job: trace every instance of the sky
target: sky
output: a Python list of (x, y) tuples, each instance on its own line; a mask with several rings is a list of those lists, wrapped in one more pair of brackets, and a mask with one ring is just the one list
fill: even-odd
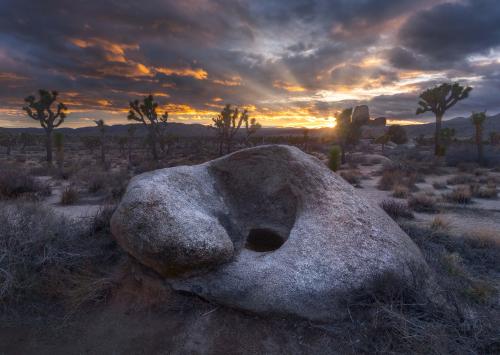
[(450, 1), (434, 0), (151, 0), (144, 1), (116, 0), (0, 0), (0, 127), (18, 127), (37, 126), (37, 122), (27, 117), (22, 111), (23, 99), (41, 88), (60, 91), (60, 100), (69, 107), (69, 115), (64, 125), (68, 127), (90, 126), (95, 119), (103, 119), (109, 124), (127, 124), (128, 102), (152, 93), (160, 105), (160, 112), (167, 111), (171, 121), (208, 124), (225, 103), (244, 107), (265, 126), (310, 127), (334, 126), (336, 111), (361, 104), (369, 105), (371, 117), (385, 116), (393, 123), (430, 122), (433, 115), (415, 116), (419, 92), (442, 82), (456, 81), (474, 88), (469, 98), (459, 103), (447, 114), (447, 118), (469, 115), (471, 111), (486, 110), (490, 113), (500, 112), (500, 2), (493, 0)]

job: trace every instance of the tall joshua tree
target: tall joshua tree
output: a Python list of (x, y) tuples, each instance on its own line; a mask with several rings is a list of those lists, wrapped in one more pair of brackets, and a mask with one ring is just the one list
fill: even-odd
[(144, 98), (142, 103), (138, 100), (130, 102), (130, 110), (128, 115), (128, 119), (137, 121), (143, 123), (148, 128), (149, 138), (149, 143), (151, 148), (151, 152), (154, 160), (158, 160), (157, 144), (160, 126), (166, 124), (168, 119), (168, 113), (166, 112), (162, 115), (158, 115), (157, 111), (158, 105), (154, 100), (153, 95), (150, 95)]
[(435, 154), (436, 156), (444, 154), (444, 149), (441, 143), (441, 136), (440, 134), (443, 116), (445, 115), (446, 111), (456, 104), (458, 102), (468, 97), (473, 88), (461, 86), (459, 83), (444, 83), (440, 85), (426, 90), (420, 94), (420, 100), (418, 104), (419, 106), (416, 111), (417, 115), (429, 112), (434, 113), (436, 119), (435, 138)]
[(101, 162), (104, 166), (105, 162), (105, 128), (106, 126), (104, 120), (101, 119), (93, 121), (96, 123), (100, 133), (101, 158)]
[(217, 130), (217, 135), (219, 142), (219, 154), (222, 155), (225, 147), (226, 154), (231, 152), (233, 139), (244, 122), (247, 127), (249, 120), (248, 110), (243, 110), (241, 113), (238, 108), (233, 108), (228, 103), (217, 117), (212, 118), (213, 124), (212, 126)]
[(476, 113), (472, 113), (471, 118), (472, 124), (474, 125), (475, 129), (475, 142), (477, 147), (477, 151), (478, 163), (482, 164), (483, 162), (483, 125), (486, 120), (487, 116), (486, 117), (486, 112), (478, 112)]
[(58, 92), (54, 91), (50, 92), (46, 90), (40, 89), (38, 101), (35, 96), (31, 95), (25, 98), (27, 105), (23, 107), (23, 110), (33, 119), (39, 122), (44, 129), (46, 134), (46, 160), (50, 165), (52, 162), (52, 135), (53, 129), (58, 127), (63, 123), (66, 116), (67, 107), (62, 102), (58, 102), (54, 112), (53, 105), (56, 103)]

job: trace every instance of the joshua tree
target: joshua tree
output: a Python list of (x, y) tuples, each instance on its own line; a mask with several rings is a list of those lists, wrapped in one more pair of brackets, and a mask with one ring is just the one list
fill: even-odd
[(125, 157), (125, 147), (127, 143), (128, 139), (127, 137), (118, 137), (117, 142), (119, 147), (120, 155), (121, 157)]
[(24, 99), (28, 106), (23, 107), (29, 117), (39, 122), (44, 129), (46, 134), (46, 160), (50, 165), (52, 162), (52, 133), (53, 129), (58, 127), (63, 123), (66, 116), (67, 107), (61, 102), (57, 103), (56, 110), (54, 113), (52, 106), (57, 100), (58, 92), (54, 91), (50, 92), (46, 90), (40, 89), (39, 92), (39, 99), (37, 100), (32, 94)]
[(132, 161), (132, 146), (135, 133), (136, 129), (136, 125), (134, 124), (130, 125), (129, 124), (127, 131), (128, 135), (127, 139), (128, 153), (128, 161), (130, 165)]
[(150, 95), (143, 99), (142, 105), (138, 100), (130, 102), (130, 110), (128, 115), (128, 119), (137, 121), (143, 123), (148, 128), (149, 136), (149, 142), (154, 161), (158, 160), (158, 156), (156, 144), (158, 139), (157, 138), (160, 133), (160, 125), (166, 125), (168, 118), (168, 113), (166, 112), (160, 116), (156, 112), (158, 105), (154, 100), (153, 95)]
[(94, 121), (98, 127), (98, 128), (100, 132), (100, 137), (101, 155), (101, 162), (104, 166), (105, 162), (105, 124), (104, 120), (100, 119)]
[(228, 103), (217, 117), (212, 118), (213, 123), (213, 127), (217, 130), (217, 135), (219, 143), (219, 154), (222, 155), (224, 150), (224, 145), (226, 149), (226, 153), (230, 153), (234, 137), (244, 122), (246, 127), (249, 117), (248, 112), (249, 111), (245, 110), (241, 113), (238, 108), (232, 108)]
[(483, 162), (483, 125), (487, 117), (485, 112), (479, 112), (475, 113), (472, 113), (471, 118), (472, 124), (474, 125), (475, 129), (475, 141), (477, 148), (478, 163), (482, 164)]
[(57, 131), (54, 135), (54, 143), (56, 150), (56, 161), (59, 172), (60, 177), (61, 176), (63, 175), (64, 155), (64, 137), (62, 133), (58, 132)]
[(245, 140), (247, 145), (249, 144), (250, 137), (256, 133), (256, 132), (262, 128), (261, 124), (257, 122), (258, 121), (254, 118), (245, 121), (246, 136)]
[(442, 128), (440, 132), (440, 136), (441, 142), (444, 147), (446, 147), (449, 145), (450, 145), (454, 138), (456, 133), (455, 129), (446, 127), (447, 128)]
[(419, 106), (416, 111), (417, 115), (429, 112), (434, 113), (436, 119), (435, 138), (435, 155), (443, 155), (444, 152), (441, 143), (440, 134), (442, 121), (443, 117), (447, 110), (453, 106), (458, 102), (468, 97), (472, 89), (471, 87), (464, 87), (457, 83), (452, 84), (448, 83), (444, 83), (440, 85), (426, 90), (420, 94)]
[(389, 134), (386, 133), (380, 136), (375, 139), (375, 143), (380, 144), (381, 144), (382, 152), (383, 154), (385, 151), (385, 145), (389, 142), (391, 138)]
[(309, 133), (309, 129), (305, 128), (304, 128), (302, 132), (303, 134), (303, 147), (304, 151), (308, 151)]
[(353, 108), (349, 108), (343, 110), (339, 113), (336, 114), (337, 120), (337, 135), (338, 139), (341, 149), (341, 163), (345, 165), (346, 159), (345, 154), (347, 147), (352, 145), (356, 145), (361, 137), (361, 123), (355, 122), (352, 119)]

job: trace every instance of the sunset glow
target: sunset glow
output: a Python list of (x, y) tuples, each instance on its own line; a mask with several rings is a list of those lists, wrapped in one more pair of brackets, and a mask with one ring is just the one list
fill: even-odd
[[(171, 121), (209, 124), (225, 103), (254, 108), (249, 113), (267, 126), (314, 127), (333, 126), (335, 111), (367, 103), (373, 118), (383, 116), (391, 123), (408, 124), (427, 122), (428, 118), (415, 116), (418, 95), (422, 90), (444, 81), (458, 81), (475, 87), (469, 101), (448, 113), (450, 118), (488, 107), (492, 113), (500, 109), (495, 91), (500, 64), (500, 49), (494, 39), (476, 40), (475, 31), (466, 39), (452, 38), (430, 19), (452, 11), (456, 16), (447, 18), (450, 27), (463, 24), (463, 19), (468, 19), (471, 26), (489, 20), (479, 10), (490, 2), (481, 0), (481, 6), (473, 6), (467, 1), (448, 2), (443, 0), (389, 2), (385, 1), (340, 2), (294, 0), (290, 2), (266, 1), (231, 1), (196, 0), (187, 2), (171, 1), (154, 1), (144, 5), (117, 6), (114, 2), (102, 1), (98, 12), (90, 3), (66, 3), (58, 5), (64, 11), (79, 15), (55, 21), (49, 7), (27, 1), (13, 2), (3, 11), (0, 40), (0, 126), (18, 127), (35, 125), (22, 113), (23, 98), (41, 88), (59, 91), (61, 100), (69, 107), (68, 124), (74, 127), (88, 125), (88, 117), (126, 123), (127, 102), (152, 93), (163, 108), (169, 111)], [(434, 30), (432, 39), (426, 34)]]

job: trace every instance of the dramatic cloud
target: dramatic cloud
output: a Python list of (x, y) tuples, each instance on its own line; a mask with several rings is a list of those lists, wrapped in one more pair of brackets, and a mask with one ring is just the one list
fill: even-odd
[(86, 125), (97, 116), (111, 123), (126, 122), (127, 101), (152, 93), (175, 121), (206, 123), (227, 103), (245, 106), (266, 125), (317, 126), (333, 124), (335, 112), (344, 107), (364, 103), (369, 104), (373, 116), (385, 116), (392, 119), (414, 121), (418, 92), (439, 82), (457, 80), (475, 87), (471, 98), (457, 106), (451, 114), (465, 114), (469, 111), (487, 108), (491, 113), (500, 109), (495, 96), (500, 84), (500, 6), (493, 0), (457, 1), (435, 0), (289, 0), (182, 0), (118, 1), (0, 0), (0, 126), (19, 126), (36, 123), (26, 119), (20, 109), (24, 97), (40, 88), (60, 90), (62, 99), (70, 109), (68, 126)]

